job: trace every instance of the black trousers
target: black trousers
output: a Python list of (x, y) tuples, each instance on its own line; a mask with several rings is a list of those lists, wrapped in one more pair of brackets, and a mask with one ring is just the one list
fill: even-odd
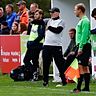
[(33, 68), (32, 72), (38, 71), (37, 70), (38, 67), (39, 69), (39, 55), (42, 48), (42, 45), (38, 45), (40, 46), (32, 46), (34, 47), (30, 46), (32, 47), (27, 49), (27, 50), (23, 61), (26, 66), (30, 65), (31, 63), (33, 66), (32, 70)]
[(62, 47), (60, 46), (44, 46), (43, 53), (43, 77), (44, 75), (43, 79), (45, 83), (46, 81), (48, 84), (48, 80), (49, 76), (48, 77), (49, 73), (49, 69), (51, 62), (53, 59), (54, 58), (56, 65), (60, 73), (60, 74), (62, 81), (63, 85), (66, 81), (64, 73), (65, 69), (66, 68), (64, 62), (65, 64), (65, 61), (63, 57), (62, 51)]
[(76, 57), (76, 54), (72, 55), (69, 55), (66, 60), (65, 63), (66, 67), (66, 71), (68, 67), (69, 67)]

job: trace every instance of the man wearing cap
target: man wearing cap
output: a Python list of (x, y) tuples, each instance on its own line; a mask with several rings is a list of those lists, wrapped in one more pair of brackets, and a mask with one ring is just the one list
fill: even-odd
[(28, 17), (29, 19), (27, 10), (26, 6), (26, 2), (22, 0), (18, 2), (17, 5), (19, 9), (19, 11), (15, 20), (16, 21), (19, 23), (23, 23), (26, 24), (27, 27), (28, 23)]
[(65, 61), (63, 57), (62, 46), (62, 40), (63, 30), (65, 26), (64, 22), (61, 18), (60, 20), (60, 10), (57, 8), (55, 7), (50, 10), (48, 11), (50, 11), (51, 19), (48, 21), (45, 34), (45, 39), (43, 51), (43, 77), (44, 75), (43, 82), (44, 80), (43, 85), (46, 86), (48, 85), (48, 78), (49, 78), (48, 76), (49, 72), (49, 68), (52, 60), (54, 57), (54, 60), (58, 69), (60, 73), (60, 76), (62, 81), (62, 85), (66, 85), (67, 84), (66, 81), (65, 74), (64, 76), (65, 67), (64, 63)]

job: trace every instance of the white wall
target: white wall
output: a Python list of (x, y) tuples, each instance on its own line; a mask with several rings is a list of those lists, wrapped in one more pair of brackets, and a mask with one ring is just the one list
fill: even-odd
[[(96, 63), (96, 56), (94, 56), (94, 51), (92, 49), (92, 73), (93, 79), (96, 79), (96, 73), (95, 69)], [(90, 0), (90, 16), (92, 11), (95, 7), (96, 9), (96, 0)], [(96, 20), (93, 20), (95, 19), (91, 17), (91, 26), (92, 30), (94, 28), (96, 28)], [(93, 42), (92, 40), (92, 45), (93, 43), (95, 47), (96, 43), (95, 41)]]
[(76, 17), (75, 16), (73, 11), (74, 9), (74, 5), (78, 3), (84, 3), (86, 6), (86, 10), (87, 8), (86, 12), (88, 17), (90, 17), (90, 12), (89, 14), (90, 10), (89, 0), (52, 0), (52, 8), (53, 6), (56, 7), (60, 8), (61, 12), (61, 16), (64, 20), (66, 25), (66, 27), (64, 31), (64, 37), (63, 42), (64, 40), (63, 44), (64, 42), (63, 46), (64, 44), (64, 50), (65, 50), (69, 42), (68, 30), (73, 27), (75, 27), (78, 22), (78, 18)]

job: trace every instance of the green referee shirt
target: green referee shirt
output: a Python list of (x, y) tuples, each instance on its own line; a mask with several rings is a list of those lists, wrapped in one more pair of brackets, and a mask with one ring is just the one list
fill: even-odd
[(81, 18), (76, 27), (76, 44), (78, 45), (79, 43), (79, 50), (82, 50), (84, 45), (85, 44), (89, 42), (90, 40), (89, 41), (90, 37), (90, 23), (88, 18), (86, 17), (88, 16), (83, 16), (82, 19)]

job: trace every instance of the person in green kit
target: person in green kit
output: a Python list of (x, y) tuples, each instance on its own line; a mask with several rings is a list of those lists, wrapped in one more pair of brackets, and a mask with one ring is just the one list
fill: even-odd
[[(89, 87), (90, 77), (90, 73), (88, 65), (89, 59), (91, 55), (91, 51), (90, 36), (90, 23), (88, 18), (85, 13), (85, 5), (82, 3), (78, 3), (80, 4), (76, 4), (74, 8), (74, 12), (77, 18), (78, 17), (80, 19), (76, 27), (76, 45), (78, 45), (78, 49), (77, 56), (79, 66), (80, 74), (80, 78), (78, 78), (78, 82), (77, 87), (72, 91), (75, 93), (77, 93), (81, 91), (90, 91)], [(85, 83), (85, 87), (81, 90), (81, 87), (83, 79), (84, 79)]]

